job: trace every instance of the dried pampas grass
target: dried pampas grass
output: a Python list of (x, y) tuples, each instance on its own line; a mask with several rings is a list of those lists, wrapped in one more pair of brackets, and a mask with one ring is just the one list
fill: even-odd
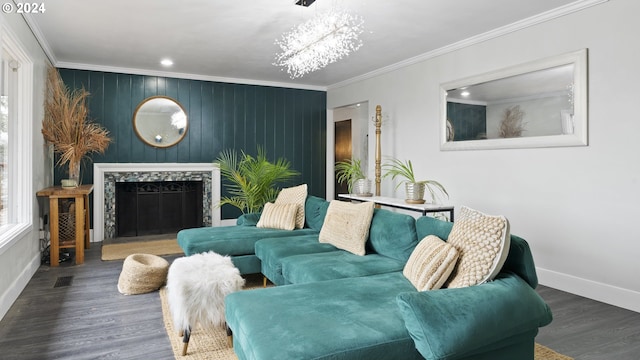
[(55, 152), (60, 155), (56, 165), (63, 166), (68, 163), (70, 176), (78, 173), (81, 160), (92, 152), (104, 153), (111, 141), (108, 130), (98, 124), (87, 121), (88, 111), (86, 104), (86, 100), (89, 94), (84, 88), (71, 91), (63, 82), (57, 70), (53, 67), (49, 67), (47, 73), (47, 80), (44, 118), (42, 122), (42, 134), (47, 142), (53, 144)]
[(504, 113), (503, 118), (500, 125), (500, 131), (499, 136), (502, 138), (508, 138), (521, 137), (523, 132), (526, 131), (525, 124), (527, 124), (522, 121), (525, 113), (521, 110), (519, 104), (505, 109)]

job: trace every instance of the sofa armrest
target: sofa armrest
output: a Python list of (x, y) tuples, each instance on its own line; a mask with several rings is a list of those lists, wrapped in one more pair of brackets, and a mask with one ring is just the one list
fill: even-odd
[(501, 273), (494, 281), (466, 288), (446, 289), (418, 292), (408, 292), (399, 294), (396, 299), (407, 328), (419, 352), (427, 359), (455, 359), (468, 357), (488, 345), (497, 343), (515, 335), (530, 332), (550, 323), (553, 317), (548, 306), (536, 292), (523, 280), (513, 273)]
[(247, 213), (249, 214), (244, 214), (238, 217), (237, 222), (236, 220), (236, 225), (243, 226), (256, 226), (260, 218), (261, 214), (259, 213)]

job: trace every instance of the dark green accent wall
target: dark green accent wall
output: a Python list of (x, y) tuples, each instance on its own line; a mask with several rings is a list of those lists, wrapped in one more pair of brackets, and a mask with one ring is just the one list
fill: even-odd
[[(104, 155), (94, 154), (91, 161), (82, 163), (82, 183), (93, 183), (93, 162), (123, 163), (186, 163), (213, 162), (223, 149), (236, 149), (255, 155), (258, 145), (264, 147), (269, 158), (273, 160), (280, 157), (286, 158), (301, 175), (293, 185), (307, 183), (310, 194), (325, 198), (326, 148), (326, 92), (320, 91), (204, 81), (163, 77), (67, 69), (59, 69), (63, 81), (72, 89), (83, 87), (91, 93), (89, 103), (90, 118), (108, 128), (114, 140)], [(164, 95), (177, 100), (187, 111), (189, 122), (188, 131), (184, 139), (175, 146), (167, 148), (156, 148), (145, 144), (137, 136), (132, 126), (133, 111), (144, 98), (156, 95)], [(222, 218), (234, 218), (240, 213), (224, 205), (222, 209)], [(56, 167), (56, 183), (65, 176)]]
[(447, 116), (454, 128), (454, 141), (474, 140), (482, 138), (486, 138), (486, 106), (451, 102), (447, 102)]

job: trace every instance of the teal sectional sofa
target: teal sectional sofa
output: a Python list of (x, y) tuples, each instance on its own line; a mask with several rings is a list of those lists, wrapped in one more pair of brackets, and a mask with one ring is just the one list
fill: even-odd
[(446, 240), (453, 224), (428, 217), (417, 218), (381, 209), (374, 210), (364, 256), (358, 256), (317, 241), (329, 203), (311, 195), (306, 202), (306, 228), (285, 233), (255, 227), (258, 218), (254, 215), (240, 217), (236, 227), (183, 230), (178, 236), (178, 241), (188, 255), (194, 252), (211, 250), (228, 254), (236, 264), (251, 256), (252, 265), (244, 268), (243, 273), (261, 272), (277, 286), (233, 293), (225, 299), (226, 319), (233, 336), (234, 349), (240, 360), (310, 359), (533, 359), (534, 340), (539, 328), (551, 322), (552, 316), (549, 308), (534, 290), (538, 282), (531, 252), (526, 241), (512, 234), (507, 259), (498, 277), (490, 282), (466, 288), (437, 290), (418, 292), (401, 271), (419, 240), (432, 234)]

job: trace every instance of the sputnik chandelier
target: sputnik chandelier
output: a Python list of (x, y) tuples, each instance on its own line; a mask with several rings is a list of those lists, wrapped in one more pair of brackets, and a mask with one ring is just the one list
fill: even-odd
[(276, 54), (274, 65), (285, 68), (292, 79), (300, 77), (308, 73), (315, 71), (341, 59), (349, 54), (358, 50), (362, 45), (362, 40), (358, 37), (363, 31), (363, 20), (360, 16), (348, 14), (346, 11), (333, 9), (325, 13), (321, 13), (294, 28), (275, 41), (282, 51)]

